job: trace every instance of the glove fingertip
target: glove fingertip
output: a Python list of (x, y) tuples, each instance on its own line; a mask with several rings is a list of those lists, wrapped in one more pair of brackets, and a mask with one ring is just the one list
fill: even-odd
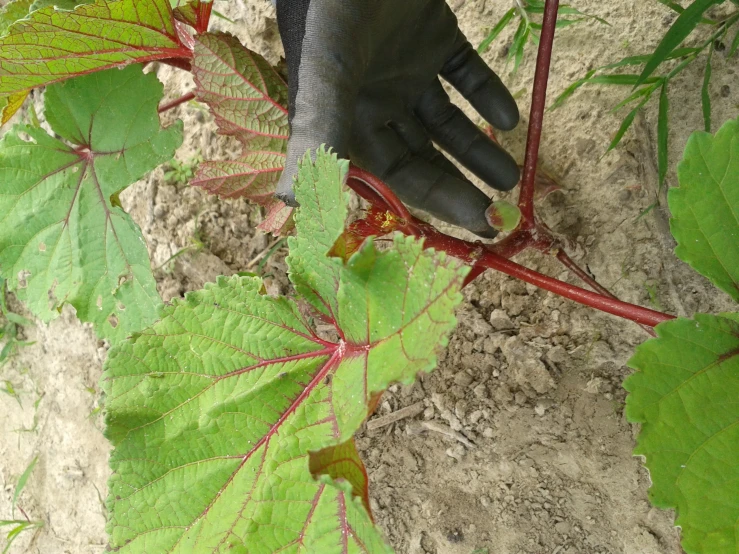
[(299, 203), (297, 201), (293, 190), (289, 190), (287, 191), (279, 191), (275, 193), (275, 197), (279, 200), (285, 203), (287, 206), (297, 208), (295, 207), (299, 207)]

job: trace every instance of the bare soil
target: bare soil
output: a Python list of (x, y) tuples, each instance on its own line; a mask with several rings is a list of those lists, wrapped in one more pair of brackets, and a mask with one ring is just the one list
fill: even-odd
[[(648, 474), (632, 455), (637, 429), (624, 419), (626, 362), (636, 346), (648, 337), (640, 327), (593, 311), (491, 272), (466, 289), (458, 327), (436, 371), (409, 387), (395, 386), (384, 396), (376, 418), (419, 402), (420, 415), (358, 435), (358, 443), (371, 477), (371, 503), (376, 519), (399, 554), (680, 554), (679, 534), (672, 526), (673, 514), (652, 508), (647, 500)], [(656, 106), (647, 107), (617, 150), (601, 157), (621, 120), (609, 110), (629, 91), (591, 87), (578, 92), (563, 108), (548, 113), (542, 146), (542, 165), (564, 188), (541, 203), (540, 214), (551, 227), (576, 243), (580, 263), (622, 299), (682, 315), (727, 309), (729, 299), (675, 258), (666, 213), (661, 207), (638, 219), (654, 199), (657, 183), (655, 156)], [(18, 502), (31, 519), (43, 521), (43, 529), (23, 534), (11, 553), (97, 553), (105, 550), (105, 507), (109, 447), (101, 432), (99, 377), (108, 347), (67, 308), (58, 320), (25, 329), (25, 338), (35, 342), (0, 369), (0, 380), (10, 382), (19, 395), (0, 394), (0, 519), (9, 519), (15, 482), (34, 457), (40, 460)], [(169, 300), (220, 276), (255, 267), (249, 263), (272, 244), (273, 238), (254, 231), (263, 214), (243, 201), (222, 201), (190, 186), (167, 183), (160, 168), (125, 192), (122, 201), (145, 232), (161, 294)], [(609, 20), (611, 27), (589, 22), (562, 30), (556, 42), (550, 90), (555, 95), (591, 68), (652, 49), (675, 16), (657, 1), (627, 0), (614, 3), (578, 0), (575, 7)], [(266, 0), (236, 0), (215, 5), (237, 25), (216, 19), (215, 26), (235, 33), (249, 46), (276, 62), (281, 52), (272, 5)], [(700, 109), (701, 67), (694, 66), (671, 87), (671, 186), (676, 184), (674, 167), (691, 132), (703, 127)], [(188, 104), (166, 114), (164, 123), (183, 118), (188, 135), (176, 157), (185, 162), (200, 153), (206, 160), (235, 155), (240, 146), (220, 136), (208, 112)], [(523, 113), (528, 111), (535, 53), (531, 45), (517, 74), (509, 74), (505, 55), (514, 30), (506, 30), (484, 56), (516, 93)], [(452, 3), (470, 40), (476, 45), (511, 4), (500, 0), (457, 0)], [(736, 67), (718, 50), (714, 57), (714, 122), (720, 123), (737, 114)], [(261, 269), (271, 293), (287, 293), (283, 247)], [(170, 99), (192, 90), (190, 76), (164, 66), (156, 69)], [(552, 260), (524, 254), (518, 261), (565, 280), (571, 277)], [(526, 133), (526, 116), (517, 130), (501, 135), (502, 143), (521, 160)]]

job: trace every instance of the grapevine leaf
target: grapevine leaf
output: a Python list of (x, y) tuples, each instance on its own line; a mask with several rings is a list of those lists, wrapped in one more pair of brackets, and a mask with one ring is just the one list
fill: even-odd
[(0, 39), (2, 58), (0, 65), (0, 96), (6, 96), (73, 77), (117, 66), (159, 59), (191, 57), (191, 52), (183, 43), (178, 33), (168, 0), (120, 0), (112, 2), (100, 0), (94, 3), (79, 6), (73, 11), (58, 11), (52, 6), (32, 12), (28, 17), (11, 25), (7, 34)]
[(703, 132), (695, 132), (689, 139), (683, 159), (678, 166), (678, 175), (680, 186), (669, 191), (668, 200), (672, 215), (671, 230), (678, 244), (675, 254), (739, 302), (739, 120), (730, 120), (714, 135)]
[(99, 335), (116, 341), (156, 320), (161, 301), (156, 290), (147, 252), (139, 228), (119, 206), (117, 196), (121, 191), (161, 163), (170, 159), (183, 139), (181, 123), (162, 130), (156, 110), (164, 89), (153, 74), (144, 75), (140, 64), (121, 70), (111, 70), (82, 77), (49, 87), (46, 92), (46, 114), (53, 131), (72, 146), (49, 135), (43, 129), (17, 125), (0, 142), (0, 265), (0, 273), (34, 314), (46, 321), (55, 318), (63, 303), (73, 304), (80, 320), (93, 322)]
[(627, 379), (624, 386), (631, 393), (627, 400), (626, 414), (630, 421), (643, 424), (635, 454), (645, 456), (653, 484), (650, 490), (651, 501), (658, 507), (675, 509), (677, 513), (676, 525), (682, 527), (683, 547), (687, 553), (734, 554), (739, 548), (736, 527), (739, 516), (739, 369), (739, 314), (708, 315), (698, 314), (694, 320), (680, 319), (664, 323), (657, 327), (658, 338), (642, 344), (628, 365), (639, 371)]
[(694, 0), (678, 17), (655, 50), (646, 64), (635, 86), (642, 84), (669, 56), (695, 28), (702, 21), (704, 13), (714, 5), (722, 3), (725, 0)]
[(348, 165), (320, 149), (313, 164), (307, 156), (299, 172), (295, 193), (301, 206), (296, 215), (297, 237), (290, 238), (291, 257), (307, 255), (306, 265), (291, 264), (291, 278), (300, 292), (317, 277), (322, 285), (312, 297), (334, 307), (337, 342), (319, 338), (295, 301), (261, 294), (262, 280), (252, 277), (223, 278), (166, 309), (160, 322), (110, 352), (102, 383), (107, 397), (107, 435), (114, 444), (109, 500), (111, 545), (122, 553), (300, 552), (389, 552), (364, 507), (366, 476), (353, 447), (346, 445), (368, 414), (378, 396), (392, 381), (410, 382), (418, 372), (434, 368), (436, 350), (447, 343), (466, 270), (448, 256), (423, 249), (421, 241), (397, 235), (393, 248), (380, 253), (369, 240), (345, 263), (338, 258), (321, 265), (314, 262), (342, 234), (346, 209), (342, 184)]
[(244, 197), (266, 207), (269, 212), (263, 228), (274, 231), (286, 230), (292, 210), (273, 197), (284, 164), (289, 128), (287, 113), (287, 87), (283, 80), (264, 58), (246, 48), (233, 36), (223, 33), (207, 33), (197, 37), (193, 61), (197, 98), (208, 105), (216, 120), (220, 133), (237, 138), (243, 145), (242, 155), (236, 160), (209, 161), (202, 164), (192, 184), (227, 198)]

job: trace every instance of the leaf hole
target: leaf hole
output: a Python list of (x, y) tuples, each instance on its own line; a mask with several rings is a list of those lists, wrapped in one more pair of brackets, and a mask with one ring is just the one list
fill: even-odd
[(32, 275), (30, 271), (24, 270), (20, 270), (17, 275), (19, 288), (27, 288), (28, 284), (27, 279)]
[(103, 305), (103, 300), (101, 295), (99, 295), (97, 299), (96, 304), (98, 309), (101, 310)]
[(38, 246), (39, 251), (44, 252), (46, 251), (46, 246), (44, 242), (40, 242)]

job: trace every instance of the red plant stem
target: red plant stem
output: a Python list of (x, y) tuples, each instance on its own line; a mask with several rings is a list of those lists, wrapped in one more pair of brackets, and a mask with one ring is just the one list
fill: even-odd
[[(493, 269), (524, 281), (584, 305), (651, 327), (675, 317), (673, 316), (624, 302), (608, 296), (580, 288), (536, 272), (509, 260), (482, 243), (472, 243), (442, 233), (432, 226), (417, 219), (403, 205), (403, 212), (410, 216), (409, 220), (399, 218), (397, 229), (408, 235), (423, 236), (426, 247), (442, 251), (467, 263), (474, 267), (466, 282), (472, 277), (477, 277), (486, 269)], [(362, 196), (372, 202), (378, 195), (382, 198), (380, 206), (397, 206), (401, 202), (382, 181), (371, 175), (362, 172), (350, 170), (351, 177), (347, 183)], [(367, 183), (371, 181), (371, 190), (367, 191)], [(535, 239), (531, 237), (529, 245), (535, 244)], [(364, 179), (358, 180), (361, 174)]]
[(574, 286), (531, 270), (479, 246), (445, 235), (434, 229), (424, 234), (426, 246), (440, 250), (478, 267), (484, 267), (496, 270), (571, 300), (635, 322), (653, 327), (663, 322), (675, 318), (673, 316), (631, 304)]
[(197, 15), (196, 30), (197, 34), (202, 34), (207, 32), (213, 6), (213, 1), (209, 2), (202, 2)]
[(190, 92), (168, 103), (160, 105), (158, 109), (158, 113), (162, 113), (174, 108), (182, 104), (194, 99), (196, 97), (195, 92)]
[[(594, 290), (602, 295), (614, 299), (618, 298), (610, 292), (610, 291), (601, 285), (586, 272), (575, 263), (564, 250), (560, 249), (556, 254), (556, 258), (572, 273), (584, 282)], [(642, 324), (642, 328), (648, 333), (653, 336), (657, 336), (652, 328), (646, 325)]]
[(415, 219), (408, 209), (396, 195), (389, 188), (383, 181), (370, 173), (355, 166), (351, 166), (348, 175), (349, 179), (355, 179), (365, 183), (371, 187), (383, 200), (391, 209), (394, 214), (407, 222), (411, 222)]
[(546, 1), (536, 67), (526, 150), (519, 202), (519, 208), (522, 213), (521, 229), (532, 229), (535, 225), (534, 203), (535, 183), (545, 108), (554, 36), (556, 28), (559, 0), (548, 0)]

